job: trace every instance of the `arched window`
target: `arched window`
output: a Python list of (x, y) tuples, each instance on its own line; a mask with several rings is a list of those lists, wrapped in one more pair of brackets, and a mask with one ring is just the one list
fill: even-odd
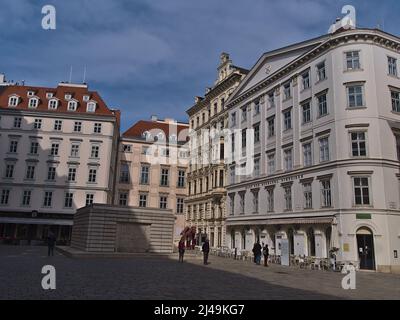
[(52, 100), (49, 100), (48, 107), (48, 109), (57, 109), (58, 105), (58, 100), (54, 99), (50, 99)]
[(92, 101), (91, 101), (87, 103), (87, 112), (95, 112), (96, 110), (96, 102)]
[(11, 107), (16, 107), (18, 105), (19, 101), (19, 97), (15, 95), (14, 95), (10, 97), (9, 98), (8, 106)]
[(29, 101), (29, 105), (28, 103), (29, 108), (37, 108), (39, 100), (37, 99), (39, 98), (30, 98)]
[(77, 102), (75, 101), (69, 101), (68, 104), (68, 111), (76, 111), (77, 107)]

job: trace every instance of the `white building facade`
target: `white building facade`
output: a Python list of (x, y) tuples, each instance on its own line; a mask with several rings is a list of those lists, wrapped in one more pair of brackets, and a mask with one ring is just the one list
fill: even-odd
[(12, 85), (2, 87), (0, 93), (0, 238), (6, 241), (22, 240), (28, 242), (45, 239), (49, 228), (55, 233), (60, 243), (69, 243), (73, 216), (77, 209), (93, 203), (112, 203), (114, 178), (119, 130), (118, 120), (119, 112), (108, 108), (97, 92), (89, 91), (87, 85), (77, 85), (61, 82), (56, 88), (48, 88)]
[[(232, 248), (250, 252), (256, 240), (269, 244), (272, 253), (280, 256), (282, 239), (288, 239), (290, 255), (326, 258), (335, 253), (338, 260), (356, 263), (361, 269), (372, 269), (389, 272), (400, 272), (400, 201), (399, 165), (400, 143), (400, 80), (399, 75), (400, 39), (378, 30), (353, 29), (324, 36), (267, 53), (262, 56), (228, 101), (229, 127), (235, 135), (235, 146), (230, 142), (228, 148), (234, 159), (229, 165), (227, 194), (227, 244)], [(237, 169), (251, 168), (247, 175), (240, 175)]]

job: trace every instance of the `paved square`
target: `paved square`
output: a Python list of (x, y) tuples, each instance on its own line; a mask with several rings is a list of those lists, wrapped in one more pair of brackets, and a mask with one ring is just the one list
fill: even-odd
[[(246, 262), (210, 256), (210, 265), (203, 267), (201, 256), (187, 255), (185, 263), (180, 264), (176, 256), (169, 258), (152, 257), (84, 259), (71, 259), (56, 253), (54, 257), (47, 257), (47, 247), (26, 247), (0, 246), (0, 261), (1, 265), (0, 282), (0, 299), (208, 299), (324, 299), (400, 299), (400, 275), (357, 272), (357, 290), (342, 290), (341, 285), (342, 274), (333, 272), (309, 270), (273, 265), (267, 268)], [(42, 275), (40, 270), (46, 264), (53, 265), (56, 269), (57, 289), (53, 291), (44, 291), (41, 286)]]

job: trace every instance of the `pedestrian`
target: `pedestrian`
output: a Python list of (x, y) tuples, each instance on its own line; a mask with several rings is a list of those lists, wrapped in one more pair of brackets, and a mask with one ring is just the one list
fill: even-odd
[(254, 262), (258, 265), (260, 264), (261, 260), (261, 254), (262, 248), (258, 240), (254, 245), (252, 252), (253, 252), (254, 256)]
[(48, 233), (47, 241), (48, 245), (48, 256), (54, 256), (54, 249), (56, 242), (56, 238), (54, 233), (50, 230)]
[(204, 265), (207, 265), (208, 263), (208, 258), (209, 252), (210, 250), (209, 241), (210, 240), (206, 239), (202, 246), (203, 255), (204, 261)]
[(269, 251), (268, 244), (266, 244), (263, 249), (264, 261), (264, 266), (267, 267), (268, 267), (268, 263)]
[(179, 262), (182, 262), (183, 263), (184, 256), (185, 250), (185, 242), (182, 240), (181, 239), (178, 245), (179, 255)]

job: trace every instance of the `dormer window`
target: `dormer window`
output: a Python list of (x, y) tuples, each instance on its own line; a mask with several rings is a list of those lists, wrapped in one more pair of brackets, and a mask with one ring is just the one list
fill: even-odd
[(151, 138), (151, 135), (149, 131), (145, 131), (144, 133), (143, 131), (142, 137), (146, 139), (147, 140)]
[(35, 92), (33, 91), (28, 91), (27, 94), (28, 97), (31, 97), (35, 95)]
[(17, 96), (11, 96), (9, 99), (9, 101), (8, 106), (11, 107), (16, 107), (18, 105), (19, 101), (19, 97)]
[(95, 112), (96, 110), (96, 103), (94, 102), (88, 102), (87, 105), (87, 112)]
[(86, 95), (85, 96), (84, 94), (83, 99), (84, 102), (88, 102), (90, 100), (90, 96)]
[(36, 98), (30, 98), (29, 101), (29, 108), (37, 108), (39, 100)]
[(72, 95), (70, 94), (65, 94), (65, 100), (69, 100), (72, 99)]
[(49, 99), (51, 99), (52, 98), (54, 94), (51, 92), (47, 92), (46, 94), (46, 98)]
[(160, 132), (160, 133), (157, 134), (158, 140), (159, 140), (163, 141), (165, 138), (164, 134)]
[(53, 110), (57, 109), (58, 105), (58, 100), (54, 99), (53, 99), (49, 101), (48, 107), (49, 109), (53, 109)]
[(77, 107), (77, 102), (75, 101), (69, 101), (68, 104), (68, 111), (76, 111)]

